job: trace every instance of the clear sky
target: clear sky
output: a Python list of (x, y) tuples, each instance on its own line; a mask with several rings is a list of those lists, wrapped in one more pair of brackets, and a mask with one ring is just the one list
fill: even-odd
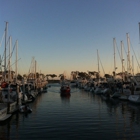
[[(19, 73), (28, 73), (32, 58), (35, 57), (37, 64), (37, 69), (46, 75), (47, 74), (60, 74), (64, 72), (69, 73), (72, 71), (82, 71), (87, 72), (87, 70), (92, 71), (97, 71), (97, 49), (98, 49), (100, 58), (105, 72), (112, 74), (113, 68), (113, 61), (114, 56), (113, 47), (113, 38), (116, 38), (117, 45), (120, 50), (120, 41), (123, 40), (125, 48), (127, 49), (126, 33), (130, 33), (129, 34), (131, 42), (139, 61), (140, 57), (139, 30), (138, 24), (140, 21), (140, 0), (0, 0), (0, 39), (1, 41), (4, 32), (5, 26), (5, 21), (9, 21), (8, 28), (8, 35), (12, 36), (13, 47), (17, 39), (19, 45), (18, 53), (18, 57), (21, 58), (19, 62)], [(121, 71), (121, 64), (119, 56), (116, 49), (116, 64), (119, 69), (116, 71)], [(3, 54), (4, 44), (4, 40), (0, 49), (1, 55)], [(103, 73), (101, 65), (100, 67), (101, 74)], [(137, 64), (135, 60), (135, 66), (137, 68)], [(131, 50), (131, 56), (133, 53)], [(135, 71), (138, 70), (135, 67)]]

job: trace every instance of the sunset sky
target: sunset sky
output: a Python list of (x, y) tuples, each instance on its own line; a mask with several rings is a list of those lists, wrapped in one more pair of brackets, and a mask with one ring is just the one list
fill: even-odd
[[(2, 40), (5, 28), (5, 21), (9, 22), (8, 23), (8, 36), (12, 35), (12, 43), (14, 48), (15, 41), (18, 40), (18, 57), (21, 58), (18, 63), (18, 69), (19, 73), (28, 73), (31, 62), (33, 56), (37, 62), (37, 70), (45, 74), (52, 74), (54, 73), (58, 75), (64, 72), (68, 74), (72, 71), (98, 71), (97, 54), (97, 49), (98, 49), (102, 67), (100, 63), (100, 70), (103, 75), (103, 68), (105, 72), (111, 74), (114, 69), (114, 65), (113, 38), (116, 38), (117, 46), (120, 52), (120, 41), (123, 41), (127, 52), (127, 42), (126, 33), (129, 33), (131, 44), (136, 54), (138, 60), (140, 63), (140, 59), (139, 28), (138, 24), (140, 21), (140, 0), (0, 0), (0, 40), (2, 43), (0, 48), (1, 56), (3, 55), (4, 51), (4, 40)], [(121, 70), (121, 63), (117, 49), (116, 51), (116, 66), (118, 67), (117, 71), (120, 72)], [(137, 63), (134, 58), (135, 73), (138, 73)], [(15, 56), (13, 53), (12, 61), (15, 62)], [(131, 48), (131, 57), (134, 53)], [(126, 57), (125, 50), (124, 52), (124, 57)], [(126, 65), (126, 58), (125, 59), (125, 67)], [(13, 67), (14, 70), (14, 64)]]

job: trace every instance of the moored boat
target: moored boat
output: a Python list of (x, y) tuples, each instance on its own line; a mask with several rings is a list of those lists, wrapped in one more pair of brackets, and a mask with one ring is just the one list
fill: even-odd
[(27, 105), (21, 105), (19, 109), (19, 112), (22, 113), (31, 113), (32, 111), (32, 109)]
[(70, 96), (70, 90), (71, 92), (70, 86), (66, 84), (67, 85), (62, 85), (60, 89), (61, 96)]
[(129, 101), (135, 103), (140, 104), (140, 95), (130, 95), (128, 98)]
[(9, 104), (8, 109), (8, 113), (13, 113), (17, 111), (19, 106), (20, 104), (21, 106), (22, 92), (20, 86), (20, 85), (3, 82), (2, 81), (0, 88), (0, 96), (1, 94), (0, 102)]
[(6, 104), (2, 103), (0, 105), (0, 122), (2, 122), (10, 118), (12, 114), (8, 114), (7, 111), (7, 109)]

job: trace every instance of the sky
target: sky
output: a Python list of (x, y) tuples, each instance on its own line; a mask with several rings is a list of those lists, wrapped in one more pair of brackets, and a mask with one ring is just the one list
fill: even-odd
[[(34, 57), (37, 62), (37, 71), (45, 74), (54, 74), (58, 75), (64, 73), (70, 74), (72, 70), (73, 71), (79, 71), (83, 72), (92, 71), (98, 71), (97, 50), (98, 50), (100, 61), (99, 65), (101, 74), (107, 73), (112, 74), (114, 67), (114, 53), (113, 38), (115, 38), (118, 50), (120, 51), (120, 41), (123, 41), (125, 48), (127, 52), (127, 42), (126, 33), (129, 33), (130, 41), (134, 51), (130, 50), (131, 56), (135, 53), (138, 60), (140, 63), (140, 59), (139, 28), (138, 24), (140, 21), (140, 0), (19, 0), (0, 0), (0, 38), (1, 44), (0, 51), (1, 57), (4, 52), (4, 41), (3, 36), (5, 28), (5, 21), (9, 22), (8, 23), (8, 36), (12, 36), (12, 46), (13, 48), (17, 39), (18, 41), (18, 58), (21, 58), (18, 62), (18, 72), (22, 74), (28, 73), (31, 65), (32, 58)], [(115, 54), (116, 60), (117, 72), (121, 72), (121, 63), (117, 49)], [(135, 59), (134, 60), (135, 72), (138, 72), (138, 65)], [(14, 53), (12, 57), (12, 61), (14, 64), (15, 58)], [(126, 56), (125, 50), (124, 52), (124, 57)], [(125, 61), (125, 67), (126, 65), (126, 58)]]

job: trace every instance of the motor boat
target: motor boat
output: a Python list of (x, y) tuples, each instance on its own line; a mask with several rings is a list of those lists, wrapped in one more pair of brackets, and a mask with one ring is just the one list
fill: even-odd
[(19, 109), (19, 112), (22, 113), (31, 113), (32, 111), (32, 109), (28, 106), (30, 105), (21, 105)]
[(63, 84), (60, 89), (61, 96), (70, 96), (70, 92), (71, 90), (69, 85), (65, 84)]

